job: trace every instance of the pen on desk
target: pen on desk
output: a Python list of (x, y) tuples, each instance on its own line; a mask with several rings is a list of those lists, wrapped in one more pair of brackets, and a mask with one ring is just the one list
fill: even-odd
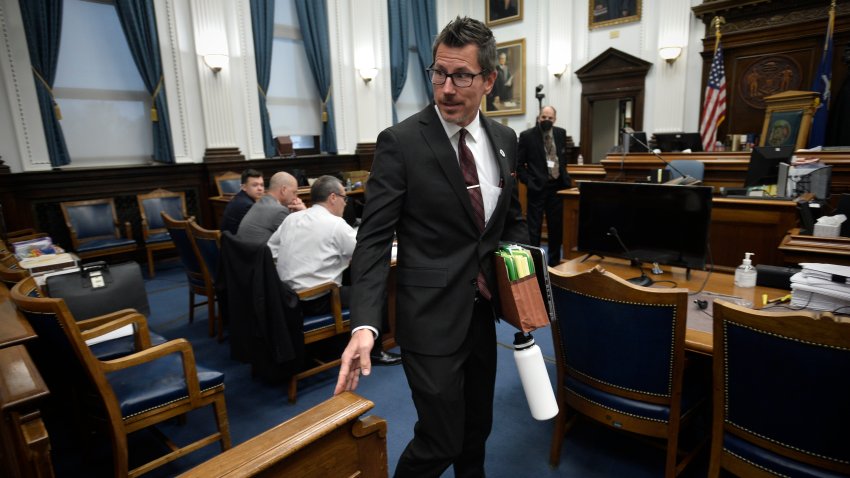
[(789, 294), (771, 299), (768, 299), (767, 294), (763, 294), (762, 297), (763, 301), (763, 305), (782, 303), (791, 300), (791, 294)]

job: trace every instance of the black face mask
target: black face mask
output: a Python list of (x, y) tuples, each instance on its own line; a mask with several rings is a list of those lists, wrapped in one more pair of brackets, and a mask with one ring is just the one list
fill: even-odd
[(553, 121), (545, 120), (539, 122), (540, 126), (540, 128), (544, 131), (548, 131), (552, 129), (553, 125)]

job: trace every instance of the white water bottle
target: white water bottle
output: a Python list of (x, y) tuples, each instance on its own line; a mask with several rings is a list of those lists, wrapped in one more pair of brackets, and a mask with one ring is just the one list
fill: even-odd
[(583, 165), (584, 163), (583, 157), (582, 154), (578, 154), (577, 159), (577, 165)]
[(531, 334), (525, 335), (518, 331), (515, 335), (514, 348), (514, 357), (532, 416), (535, 420), (545, 420), (555, 417), (558, 412), (558, 407), (545, 365), (541, 350), (535, 343)]

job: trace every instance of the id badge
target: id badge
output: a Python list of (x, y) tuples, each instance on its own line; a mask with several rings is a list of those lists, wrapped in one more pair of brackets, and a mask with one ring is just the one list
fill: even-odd
[(555, 162), (551, 160), (547, 160), (546, 163), (548, 168), (553, 168), (555, 166)]

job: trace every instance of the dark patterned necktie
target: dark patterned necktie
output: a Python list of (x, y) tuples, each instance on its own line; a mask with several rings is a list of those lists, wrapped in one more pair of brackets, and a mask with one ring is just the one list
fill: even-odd
[[(459, 164), (469, 194), (472, 208), (476, 218), (476, 224), (480, 232), (483, 232), (485, 225), (485, 219), (482, 192), (473, 154), (466, 144), (465, 139), (468, 132), (464, 129), (461, 129), (458, 144)], [(489, 300), (492, 295), (489, 290), (482, 272), (481, 273), (480, 269), (476, 280), (479, 292), (484, 298)]]
[(558, 179), (559, 175), (559, 163), (553, 138), (553, 134), (550, 132), (548, 133), (544, 133), (544, 146), (547, 158), (547, 160), (553, 162), (553, 166), (548, 168), (550, 177), (552, 179)]

